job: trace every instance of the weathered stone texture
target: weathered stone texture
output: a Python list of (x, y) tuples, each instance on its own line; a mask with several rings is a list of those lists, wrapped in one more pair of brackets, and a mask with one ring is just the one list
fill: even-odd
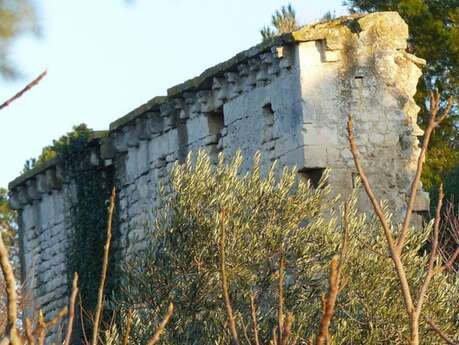
[[(346, 135), (346, 122), (349, 112), (354, 118), (356, 139), (362, 156), (362, 162), (379, 198), (390, 200), (392, 209), (402, 213), (419, 150), (417, 137), (423, 133), (415, 123), (419, 107), (412, 101), (424, 61), (405, 52), (409, 29), (396, 12), (387, 12), (353, 16), (305, 27), (239, 54), (234, 58), (204, 72), (201, 76), (170, 89), (167, 97), (158, 97), (111, 124), (109, 133), (101, 140), (100, 149), (94, 156), (94, 164), (113, 166), (118, 194), (118, 222), (120, 236), (117, 240), (117, 256), (124, 259), (134, 254), (145, 245), (146, 229), (151, 228), (154, 208), (158, 206), (158, 187), (165, 182), (173, 164), (184, 160), (189, 152), (204, 147), (215, 160), (221, 151), (228, 157), (240, 149), (247, 160), (246, 167), (257, 150), (262, 153), (262, 163), (265, 168), (276, 159), (282, 165), (296, 166), (299, 172), (314, 182), (327, 167), (331, 169), (330, 182), (335, 192), (346, 195), (352, 190), (355, 171)], [(69, 213), (75, 200), (70, 187), (62, 184), (54, 162), (41, 170), (20, 178), (11, 184), (13, 206), (20, 210), (20, 223), (25, 277), (29, 279), (35, 307), (41, 307), (50, 312), (65, 304), (68, 286), (64, 255), (70, 227)], [(420, 190), (416, 210), (421, 212), (428, 206), (426, 194)], [(360, 204), (363, 210), (369, 210), (369, 202), (362, 193)]]

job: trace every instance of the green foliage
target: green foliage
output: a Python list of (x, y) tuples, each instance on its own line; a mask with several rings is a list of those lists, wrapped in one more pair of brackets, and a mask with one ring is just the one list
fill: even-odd
[[(64, 183), (69, 187), (73, 206), (70, 213), (72, 228), (71, 242), (67, 251), (68, 271), (68, 280), (70, 286), (75, 271), (79, 273), (79, 286), (83, 308), (86, 312), (91, 313), (96, 305), (100, 271), (102, 266), (103, 248), (106, 236), (107, 208), (106, 202), (109, 198), (112, 186), (111, 169), (105, 169), (91, 163), (91, 152), (97, 144), (92, 140), (93, 131), (84, 124), (73, 126), (73, 130), (54, 141), (52, 145), (44, 147), (38, 159), (29, 160), (25, 166), (25, 171), (40, 166), (49, 160), (57, 157), (62, 165)], [(85, 331), (90, 332), (91, 324), (85, 317)], [(81, 325), (77, 325), (76, 335), (81, 331)]]
[[(453, 174), (454, 168), (459, 169), (459, 149), (452, 148), (447, 146), (443, 147), (434, 146), (428, 151), (426, 163), (424, 167), (423, 174), (424, 178), (423, 179), (424, 183), (423, 185), (426, 190), (432, 190), (433, 187), (436, 187), (449, 176)], [(459, 189), (454, 189), (452, 194), (456, 196), (459, 200)]]
[[(74, 271), (79, 273), (79, 288), (81, 295), (82, 305), (85, 311), (91, 315), (96, 305), (99, 280), (102, 265), (103, 251), (106, 236), (107, 208), (106, 202), (109, 198), (112, 186), (111, 172), (91, 163), (91, 152), (96, 144), (91, 140), (93, 132), (84, 125), (74, 127), (74, 130), (53, 143), (52, 147), (43, 152), (53, 152), (60, 160), (63, 165), (63, 172), (64, 182), (70, 186), (76, 199), (73, 203), (70, 215), (71, 216), (72, 232), (70, 246), (66, 253), (68, 262), (69, 284), (72, 280)], [(89, 320), (85, 318), (85, 330), (89, 333), (91, 326)], [(80, 332), (78, 324), (76, 333)]]
[[(145, 251), (132, 260), (125, 268), (127, 279), (120, 303), (120, 309), (135, 308), (134, 326), (129, 343), (140, 344), (152, 333), (152, 325), (157, 323), (171, 301), (176, 307), (173, 319), (163, 340), (163, 344), (230, 344), (229, 335), (225, 325), (226, 317), (223, 305), (218, 263), (218, 240), (223, 225), (226, 235), (226, 264), (232, 302), (237, 316), (238, 328), (250, 323), (249, 310), (249, 294), (254, 291), (257, 295), (258, 319), (264, 344), (269, 339), (276, 319), (278, 265), (279, 253), (284, 252), (287, 259), (286, 280), (286, 308), (295, 314), (293, 329), (303, 344), (317, 333), (321, 312), (320, 296), (328, 289), (328, 268), (331, 258), (339, 251), (343, 230), (341, 224), (343, 209), (330, 195), (324, 180), (316, 190), (304, 181), (298, 180), (295, 169), (284, 169), (281, 174), (274, 165), (267, 173), (261, 170), (258, 155), (251, 169), (245, 174), (240, 173), (242, 158), (238, 155), (226, 164), (221, 155), (215, 167), (207, 155), (200, 151), (194, 161), (190, 156), (184, 164), (175, 166), (171, 174), (170, 183), (161, 190), (165, 205), (157, 212), (155, 226), (150, 229), (151, 242)], [(355, 207), (358, 191), (351, 198), (350, 225), (350, 237), (343, 274), (344, 286), (338, 297), (336, 314), (331, 329), (334, 344), (400, 344), (405, 342), (408, 330), (398, 281), (390, 260), (385, 254), (385, 241), (378, 221), (357, 214)], [(434, 280), (425, 306), (426, 314), (437, 321), (447, 333), (453, 334), (459, 325), (457, 317), (459, 291), (457, 278), (439, 274)], [(424, 249), (431, 229), (430, 225), (424, 229), (412, 229), (409, 233), (408, 247), (403, 256), (407, 275), (415, 290), (422, 282), (422, 269), (428, 260)], [(443, 344), (422, 320), (421, 332), (425, 344)], [(125, 328), (122, 321), (118, 330), (114, 327), (107, 337), (117, 344)]]
[(58, 139), (59, 140), (53, 140), (53, 144), (43, 148), (41, 153), (38, 158), (32, 158), (26, 161), (23, 168), (22, 173), (24, 173), (28, 171), (41, 166), (48, 161), (54, 158), (58, 155), (64, 158), (69, 154), (75, 154), (69, 151), (75, 151), (76, 148), (82, 149), (86, 148), (88, 142), (92, 134), (92, 130), (89, 129), (86, 124), (79, 124), (81, 125), (73, 126), (72, 130)]
[(8, 193), (6, 189), (0, 187), (0, 234), (2, 235), (6, 245), (9, 246), (15, 245), (14, 244), (16, 236), (16, 230), (17, 226), (16, 221), (16, 212), (9, 207), (8, 198)]
[[(445, 97), (451, 95), (457, 99), (459, 92), (459, 2), (455, 0), (432, 1), (424, 0), (393, 0), (389, 1), (377, 0), (346, 0), (345, 2), (352, 11), (398, 11), (403, 18), (408, 24), (410, 29), (409, 50), (418, 56), (426, 59), (428, 63), (424, 73), (424, 77), (418, 86), (418, 92), (416, 96), (416, 101), (421, 107), (419, 122), (422, 128), (426, 127), (429, 116), (429, 97), (431, 88), (438, 88)], [(422, 181), (427, 188), (438, 185), (439, 179), (444, 177), (454, 167), (459, 165), (459, 132), (458, 128), (459, 110), (457, 106), (453, 108), (453, 115), (448, 119), (435, 131), (430, 145), (432, 153), (428, 156), (427, 167), (423, 174)]]
[(295, 10), (291, 4), (289, 4), (276, 11), (272, 16), (271, 22), (271, 26), (267, 26), (263, 27), (260, 31), (263, 41), (269, 40), (278, 35), (294, 31), (299, 27), (298, 23), (297, 23)]
[(13, 77), (17, 75), (16, 71), (10, 60), (10, 49), (12, 42), (22, 34), (30, 32), (37, 32), (37, 27), (36, 12), (32, 0), (1, 0), (0, 3), (0, 75), (7, 77)]

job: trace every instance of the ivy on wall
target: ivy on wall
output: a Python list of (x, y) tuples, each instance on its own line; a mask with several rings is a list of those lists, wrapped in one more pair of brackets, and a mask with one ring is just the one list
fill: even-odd
[[(92, 321), (90, 319), (96, 305), (106, 233), (108, 202), (113, 184), (113, 169), (94, 162), (92, 152), (98, 149), (99, 142), (94, 139), (94, 132), (85, 125), (80, 125), (73, 128), (73, 131), (68, 133), (43, 150), (45, 157), (39, 157), (37, 162), (46, 161), (46, 157), (58, 157), (63, 167), (63, 181), (69, 187), (64, 189), (67, 193), (66, 198), (71, 202), (70, 217), (71, 229), (69, 245), (67, 252), (67, 268), (69, 287), (75, 271), (79, 273), (79, 286), (81, 298), (81, 305), (84, 311), (84, 329), (87, 334), (91, 332)], [(75, 337), (81, 336), (82, 326), (79, 319), (75, 331)], [(111, 290), (112, 283), (108, 281), (107, 290)], [(112, 268), (115, 263), (111, 262)], [(111, 292), (106, 290), (107, 295)]]

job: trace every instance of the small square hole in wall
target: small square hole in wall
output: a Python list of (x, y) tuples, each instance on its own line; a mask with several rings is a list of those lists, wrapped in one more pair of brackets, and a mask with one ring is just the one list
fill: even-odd
[(324, 168), (304, 168), (298, 171), (298, 172), (301, 178), (305, 181), (309, 181), (311, 185), (313, 188), (317, 188), (319, 185), (321, 179), (324, 174), (326, 169)]

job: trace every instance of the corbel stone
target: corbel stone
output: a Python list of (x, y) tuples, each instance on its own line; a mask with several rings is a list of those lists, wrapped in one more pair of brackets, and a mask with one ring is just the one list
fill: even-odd
[(114, 138), (113, 144), (117, 152), (123, 153), (128, 151), (127, 138), (123, 129), (117, 131), (113, 134)]
[(28, 193), (27, 187), (23, 185), (19, 185), (16, 190), (16, 194), (18, 198), (19, 203), (23, 206), (30, 204), (31, 204), (32, 200), (32, 199)]
[(115, 141), (110, 137), (104, 137), (106, 138), (102, 138), (100, 145), (100, 155), (102, 159), (107, 160), (111, 159), (115, 157), (115, 153), (116, 151), (113, 142)]
[(267, 52), (269, 53), (262, 54), (261, 57), (262, 63), (265, 65), (267, 72), (270, 76), (274, 76), (279, 74), (279, 62), (277, 56), (276, 56), (271, 52)]
[(246, 91), (250, 90), (249, 71), (249, 66), (246, 64), (241, 64), (237, 66), (237, 67), (239, 74), (239, 82), (240, 80), (239, 86), (241, 89), (241, 93), (245, 91)]
[(174, 114), (175, 114), (175, 104), (169, 101), (165, 103), (160, 106), (160, 115), (163, 119), (164, 117), (165, 125), (168, 128), (174, 127), (176, 126)]
[(136, 130), (139, 140), (146, 140), (150, 139), (150, 135), (147, 129), (147, 127), (146, 122), (147, 122), (146, 118), (142, 117), (143, 118), (137, 118), (135, 121)]
[(213, 78), (212, 91), (213, 89), (214, 103), (215, 107), (219, 107), (219, 106), (223, 105), (228, 98), (228, 89), (226, 81), (224, 78)]
[(212, 94), (213, 93), (209, 90), (202, 90), (197, 93), (198, 100), (201, 106), (201, 110), (203, 113), (207, 113), (212, 112), (215, 108), (213, 101)]
[(63, 178), (62, 173), (62, 166), (58, 164), (55, 168), (47, 169), (45, 172), (45, 181), (41, 187), (45, 189), (45, 188), (49, 189), (48, 193), (49, 192), (53, 190), (60, 190), (62, 187)]
[(224, 74), (227, 83), (228, 95), (228, 99), (233, 99), (237, 97), (242, 91), (241, 85), (240, 85), (239, 81), (238, 74), (233, 72), (228, 72)]
[(273, 47), (274, 51), (279, 59), (280, 59), (279, 66), (281, 69), (285, 69), (290, 68), (293, 64), (293, 52), (291, 47), (284, 46), (280, 46), (278, 47)]
[(253, 88), (254, 87), (257, 85), (257, 77), (260, 70), (260, 62), (258, 59), (254, 58), (249, 60), (249, 70), (248, 81), (248, 85)]
[(175, 105), (175, 109), (179, 114), (179, 119), (185, 119), (189, 118), (189, 113), (187, 107), (187, 105), (184, 98), (180, 97), (181, 98), (175, 98), (174, 101)]
[(256, 77), (257, 83), (259, 83), (262, 85), (266, 84), (270, 79), (268, 72), (268, 69), (271, 62), (269, 58), (270, 57), (265, 56), (268, 54), (264, 54), (260, 56), (260, 57), (257, 61), (259, 68)]
[(29, 195), (32, 200), (41, 200), (41, 193), (38, 192), (37, 185), (35, 178), (33, 178), (26, 181), (27, 194)]
[(47, 174), (48, 170), (52, 170), (50, 168), (43, 173), (37, 175), (36, 178), (37, 184), (37, 188), (38, 192), (43, 194), (48, 193), (49, 193), (52, 191), (52, 187)]
[(152, 136), (156, 136), (162, 133), (164, 128), (164, 122), (162, 117), (161, 117), (159, 112), (148, 112), (146, 118), (146, 124), (145, 124), (147, 132)]
[(186, 92), (185, 94), (184, 92), (185, 101), (189, 114), (190, 117), (194, 117), (199, 115), (201, 112), (201, 106), (197, 99), (196, 93), (190, 92)]
[(128, 148), (131, 147), (138, 147), (140, 142), (136, 126), (131, 124), (132, 125), (128, 125), (122, 128), (123, 131), (125, 131), (125, 135), (127, 139), (127, 144)]
[(10, 208), (14, 210), (19, 210), (23, 209), (23, 208), (18, 198), (17, 191), (15, 190), (11, 192), (9, 192), (9, 200), (8, 200)]

